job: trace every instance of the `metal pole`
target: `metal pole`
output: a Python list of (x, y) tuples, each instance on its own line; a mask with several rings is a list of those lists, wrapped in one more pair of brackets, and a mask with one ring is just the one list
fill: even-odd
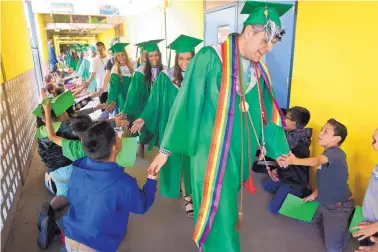
[(168, 64), (168, 58), (167, 47), (168, 46), (167, 42), (168, 44), (167, 39), (167, 29), (166, 14), (166, 4), (164, 4), (164, 21), (165, 37), (165, 48), (166, 60), (166, 64)]

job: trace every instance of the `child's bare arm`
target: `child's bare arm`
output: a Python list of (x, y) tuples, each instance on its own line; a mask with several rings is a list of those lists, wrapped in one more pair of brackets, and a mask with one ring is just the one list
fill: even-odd
[(44, 104), (43, 103), (43, 107), (45, 112), (45, 120), (46, 128), (48, 133), (48, 137), (51, 141), (60, 146), (62, 146), (62, 142), (63, 138), (56, 135), (53, 128), (51, 117), (51, 105), (49, 101)]
[(328, 163), (328, 159), (325, 155), (321, 155), (317, 157), (301, 158), (297, 158), (291, 151), (289, 155), (284, 155), (279, 158), (279, 163), (283, 164), (284, 167), (286, 167), (290, 165), (296, 165), (309, 166), (309, 167), (322, 165)]

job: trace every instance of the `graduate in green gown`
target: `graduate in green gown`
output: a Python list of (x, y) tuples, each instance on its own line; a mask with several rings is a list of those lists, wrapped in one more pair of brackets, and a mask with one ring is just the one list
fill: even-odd
[[(82, 78), (83, 81), (87, 81), (90, 77), (91, 74), (89, 70), (91, 62), (96, 56), (96, 48), (93, 46), (88, 46), (86, 50), (86, 52), (84, 52), (84, 57), (82, 62), (77, 72), (77, 75)], [(93, 79), (90, 83), (87, 89), (94, 92), (96, 91), (97, 84), (96, 83), (96, 79)]]
[(71, 52), (69, 56), (70, 57), (69, 62), (69, 63), (68, 67), (74, 70), (75, 71), (79, 58), (79, 57), (76, 50), (77, 50), (76, 46), (74, 46), (71, 48)]
[(73, 69), (77, 72), (79, 69), (84, 57), (84, 51), (87, 49), (83, 46), (78, 46), (77, 49), (78, 56), (79, 58), (75, 69)]
[[(148, 53), (147, 51), (143, 49), (148, 41), (144, 42), (142, 42), (134, 45), (138, 46), (137, 47), (136, 60), (136, 64), (137, 68), (145, 64), (146, 60), (147, 62)], [(140, 52), (139, 58), (138, 56), (138, 52)]]
[[(133, 77), (123, 110), (120, 111), (128, 116), (127, 118), (131, 124), (135, 119), (139, 118), (142, 112), (148, 101), (152, 87), (156, 78), (160, 72), (167, 69), (162, 63), (161, 53), (159, 49), (158, 44), (163, 40), (159, 39), (160, 40), (152, 40), (145, 42), (144, 46), (144, 50), (148, 52), (148, 58), (145, 64), (136, 69)], [(139, 137), (139, 144), (140, 142), (139, 153), (140, 157), (144, 158), (144, 144), (148, 143), (151, 139), (152, 135), (142, 131)]]
[[(202, 42), (202, 40), (184, 35), (181, 35), (167, 47), (176, 52), (174, 69), (166, 70), (161, 71), (153, 85), (148, 103), (145, 108), (139, 119), (135, 120), (131, 132), (134, 133), (142, 128), (155, 135), (149, 145), (151, 149), (154, 146), (159, 147), (162, 140), (172, 105), (181, 86), (187, 66), (194, 55), (195, 47)], [(180, 186), (184, 197), (186, 212), (189, 217), (193, 217), (193, 203), (191, 197), (191, 188), (190, 179), (189, 160), (188, 156), (180, 153), (176, 154), (172, 154), (162, 170), (160, 177), (160, 191), (163, 196), (171, 198), (178, 198), (180, 195)]]
[(125, 102), (127, 96), (134, 71), (133, 64), (126, 51), (125, 48), (129, 43), (117, 43), (112, 46), (112, 50), (115, 54), (114, 59), (114, 64), (111, 71), (109, 92), (107, 102), (109, 104), (114, 102), (118, 108), (124, 108)]
[[(276, 160), (283, 154), (290, 153), (284, 131), (284, 117), (275, 100), (271, 85), (270, 77), (266, 67), (260, 60), (282, 37), (284, 33), (281, 27), (280, 17), (290, 9), (293, 5), (264, 2), (247, 1), (241, 14), (249, 14), (241, 34), (231, 34), (222, 45), (205, 46), (197, 53), (188, 66), (182, 86), (173, 105), (160, 147), (160, 152), (151, 164), (149, 170), (156, 172), (167, 162), (170, 153), (182, 153), (190, 156), (190, 166), (195, 226), (193, 237), (200, 251), (215, 252), (223, 251), (240, 252), (239, 230), (242, 216), (242, 207), (239, 197), (242, 199), (241, 185), (245, 185), (250, 194), (256, 190), (251, 176), (251, 167), (257, 148), (261, 149), (263, 153)], [(268, 173), (276, 180), (273, 174), (267, 166)]]

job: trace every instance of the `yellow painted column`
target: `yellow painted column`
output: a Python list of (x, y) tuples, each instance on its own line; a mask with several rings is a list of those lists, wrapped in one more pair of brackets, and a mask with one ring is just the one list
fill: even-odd
[[(378, 128), (378, 82), (377, 67), (378, 51), (374, 42), (378, 40), (378, 2), (327, 2), (299, 1), (294, 54), (293, 77), (290, 106), (296, 105), (306, 107), (311, 113), (310, 127), (314, 127), (313, 146), (312, 155), (320, 155), (323, 150), (317, 145), (317, 138), (320, 130), (329, 118), (333, 118), (345, 124), (348, 130), (348, 136), (345, 143), (340, 147), (346, 152), (349, 169), (349, 185), (359, 204), (361, 203), (374, 165), (378, 163), (378, 153), (373, 151), (371, 144), (373, 131)], [(312, 168), (312, 176), (313, 178), (317, 168)]]
[(1, 82), (9, 80), (33, 68), (34, 67), (31, 50), (29, 35), (22, 1), (1, 1), (1, 57), (4, 68), (3, 74), (6, 80), (1, 80)]
[(96, 40), (96, 42), (103, 42), (107, 50), (108, 48), (109, 50), (111, 40), (114, 39), (115, 35), (115, 29), (113, 28), (111, 28), (107, 30), (98, 34)]

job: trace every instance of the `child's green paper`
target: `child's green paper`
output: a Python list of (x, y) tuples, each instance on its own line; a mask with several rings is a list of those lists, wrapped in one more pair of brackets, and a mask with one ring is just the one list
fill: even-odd
[(72, 106), (75, 102), (72, 92), (69, 90), (68, 90), (53, 99), (52, 100), (51, 102), (52, 108), (56, 116), (58, 116), (65, 112), (70, 106)]
[(41, 118), (42, 118), (42, 112), (43, 106), (42, 108), (43, 104), (44, 104), (49, 100), (51, 100), (51, 98), (47, 98), (43, 99), (41, 103), (34, 109), (32, 113), (37, 116)]
[(137, 140), (136, 136), (131, 138), (121, 138), (122, 143), (122, 147), (116, 159), (117, 164), (118, 164), (123, 167), (134, 167), (136, 160), (137, 144)]
[(287, 216), (291, 218), (308, 222), (311, 222), (316, 211), (319, 205), (319, 202), (309, 202), (303, 203), (303, 199), (300, 198), (291, 194), (288, 194), (282, 206), (279, 211), (280, 214)]
[(349, 228), (349, 231), (352, 233), (358, 232), (359, 230), (359, 229), (355, 227), (360, 224), (360, 223), (364, 221), (363, 216), (362, 208), (360, 206), (356, 206), (354, 214)]

